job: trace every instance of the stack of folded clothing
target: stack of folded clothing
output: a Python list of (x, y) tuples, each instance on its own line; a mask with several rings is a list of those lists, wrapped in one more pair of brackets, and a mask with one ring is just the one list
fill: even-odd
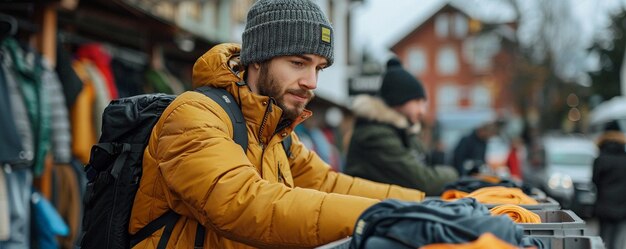
[(541, 219), (539, 215), (535, 213), (517, 205), (507, 204), (503, 205), (500, 205), (490, 209), (490, 213), (495, 216), (500, 215), (506, 215), (510, 217), (515, 223), (542, 223)]
[(462, 198), (470, 197), (475, 199), (479, 202), (485, 204), (499, 204), (536, 205), (539, 203), (534, 199), (525, 194), (521, 189), (517, 188), (510, 188), (497, 186), (495, 187), (484, 187), (469, 193), (457, 190), (448, 190), (444, 192), (440, 197), (444, 200), (454, 200)]

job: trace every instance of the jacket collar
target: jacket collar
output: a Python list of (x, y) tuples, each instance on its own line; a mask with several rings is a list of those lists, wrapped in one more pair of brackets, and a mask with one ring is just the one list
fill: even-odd
[(252, 132), (255, 138), (258, 142), (266, 145), (270, 143), (275, 134), (279, 134), (280, 140), (290, 134), (297, 125), (312, 115), (310, 111), (306, 110), (293, 122), (288, 126), (279, 131), (276, 130), (282, 116), (282, 110), (271, 97), (254, 94), (248, 86), (243, 80), (243, 71), (239, 65), (239, 61), (240, 45), (231, 43), (217, 45), (208, 51), (198, 59), (194, 65), (193, 70), (192, 79), (194, 88), (202, 86), (209, 86), (219, 88), (223, 88), (229, 91), (240, 105), (248, 126), (252, 128)]
[(399, 129), (407, 129), (415, 133), (419, 132), (420, 128), (420, 124), (411, 124), (405, 116), (387, 105), (381, 98), (368, 95), (358, 95), (353, 102), (352, 109), (356, 116), (367, 120), (387, 124)]

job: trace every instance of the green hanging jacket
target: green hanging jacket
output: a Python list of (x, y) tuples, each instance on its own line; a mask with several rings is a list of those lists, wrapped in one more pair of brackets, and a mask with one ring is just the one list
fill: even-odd
[(33, 171), (35, 175), (40, 175), (43, 169), (45, 158), (50, 146), (50, 111), (46, 95), (42, 90), (43, 83), (42, 80), (43, 67), (41, 63), (41, 56), (31, 52), (27, 53), (21, 48), (16, 40), (9, 38), (2, 41), (2, 46), (8, 50), (13, 62), (12, 69), (15, 73), (16, 79), (21, 91), (27, 110), (30, 121), (34, 141), (35, 153), (33, 163)]

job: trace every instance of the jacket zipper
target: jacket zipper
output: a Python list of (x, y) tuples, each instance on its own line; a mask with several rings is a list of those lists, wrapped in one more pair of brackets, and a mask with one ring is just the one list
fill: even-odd
[(265, 111), (263, 119), (258, 132), (259, 141), (262, 147), (262, 150), (266, 150), (265, 149), (266, 142), (269, 143), (269, 141), (263, 141), (262, 136), (262, 132), (266, 124), (269, 117), (269, 113), (273, 112), (272, 111), (272, 105), (274, 101), (274, 99), (273, 98), (269, 98), (268, 106)]
[[(269, 113), (273, 112), (272, 111), (272, 108), (273, 98), (269, 98), (268, 106), (265, 111), (263, 119), (258, 132), (259, 143), (261, 146), (262, 151), (261, 158), (264, 158), (266, 146), (265, 142), (269, 143), (269, 141), (263, 141), (262, 134), (262, 132), (267, 121), (269, 117)], [(260, 163), (259, 169), (261, 176), (263, 173), (263, 160), (261, 160), (261, 165)]]

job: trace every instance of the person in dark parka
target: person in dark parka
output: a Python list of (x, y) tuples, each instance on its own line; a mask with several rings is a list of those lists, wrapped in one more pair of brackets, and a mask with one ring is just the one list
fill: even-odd
[(497, 124), (494, 122), (490, 122), (480, 126), (464, 137), (460, 140), (454, 150), (453, 159), (453, 164), (459, 174), (463, 176), (475, 173), (482, 165), (486, 164), (486, 160), (487, 142), (489, 138), (497, 134)]
[(597, 143), (600, 151), (599, 155), (595, 160), (593, 166), (593, 175), (592, 179), (597, 188), (597, 198), (594, 212), (600, 223), (600, 234), (604, 241), (607, 249), (616, 248), (626, 248), (626, 208), (626, 195), (623, 194), (626, 189), (626, 156), (625, 146), (626, 142), (626, 138), (623, 132), (621, 132), (617, 123), (613, 121), (606, 126), (605, 131), (598, 139)]
[(420, 122), (426, 111), (426, 93), (421, 83), (413, 76), (404, 69), (398, 60), (394, 58), (387, 63), (387, 70), (384, 74), (379, 96), (362, 95), (355, 97), (353, 111), (357, 117), (348, 150), (345, 173), (350, 175), (384, 183), (422, 190), (428, 195), (439, 195), (444, 185), (457, 179), (456, 171), (452, 167), (446, 166), (429, 167), (425, 162), (427, 152), (417, 137), (420, 127)]

